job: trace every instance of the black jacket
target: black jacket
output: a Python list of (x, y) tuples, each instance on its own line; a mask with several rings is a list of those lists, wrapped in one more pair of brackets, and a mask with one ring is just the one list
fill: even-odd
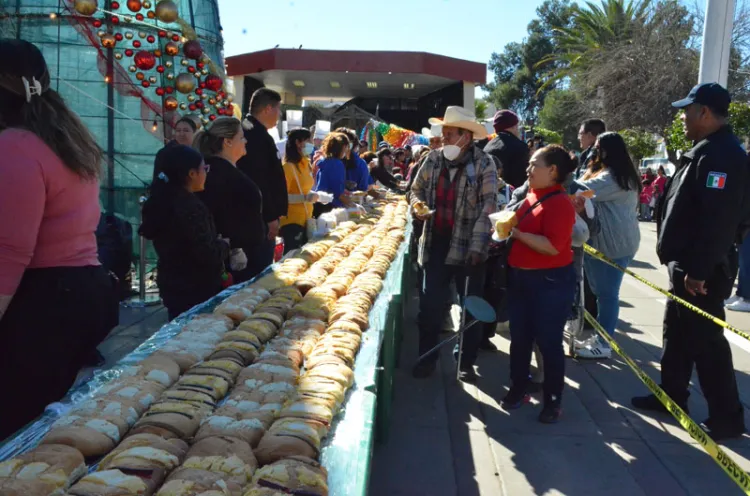
[(161, 149), (157, 153), (155, 157), (154, 166), (152, 177), (152, 183), (156, 182), (158, 175), (163, 169), (163, 155), (165, 151), (174, 146), (178, 145), (177, 141), (171, 140)]
[(181, 188), (175, 188), (162, 195), (150, 197), (143, 206), (142, 215), (142, 224), (138, 232), (147, 239), (152, 240), (158, 257), (158, 283), (161, 290), (167, 292), (172, 291), (187, 292), (193, 290), (200, 290), (204, 287), (220, 287), (222, 275), (224, 271), (224, 261), (229, 253), (228, 244), (218, 240), (218, 235), (210, 212), (197, 196)]
[(728, 125), (698, 143), (688, 152), (682, 155), (679, 168), (665, 186), (666, 191), (657, 206), (657, 227), (658, 233), (657, 252), (661, 263), (678, 262), (688, 275), (697, 280), (707, 280), (726, 259), (738, 237), (738, 230), (743, 220), (748, 217), (748, 201), (750, 197), (750, 172), (746, 154)]
[(580, 178), (584, 175), (588, 168), (589, 164), (593, 157), (593, 145), (582, 152), (579, 158), (579, 165), (576, 171), (575, 176), (576, 178)]
[(248, 122), (252, 128), (244, 130), (247, 154), (237, 162), (238, 169), (246, 174), (256, 184), (263, 196), (263, 218), (266, 223), (276, 220), (287, 214), (288, 204), (288, 196), (285, 177), (280, 154), (273, 139), (264, 126), (252, 116), (248, 116)]
[(370, 176), (374, 179), (378, 181), (386, 187), (392, 190), (400, 190), (399, 185), (399, 181), (395, 179), (393, 175), (387, 171), (384, 165), (379, 163), (370, 170)]
[(206, 163), (212, 167), (208, 173), (204, 191), (197, 195), (209, 209), (215, 221), (218, 233), (224, 237), (229, 238), (232, 248), (242, 248), (247, 256), (251, 256), (265, 239), (266, 228), (262, 215), (262, 196), (257, 186), (252, 180), (223, 158), (214, 156), (206, 159)]
[(529, 165), (530, 152), (526, 144), (514, 135), (508, 132), (502, 131), (484, 148), (485, 152), (497, 158), (502, 166), (502, 177), (505, 182), (515, 187), (519, 187), (524, 184), (527, 178), (527, 169)]

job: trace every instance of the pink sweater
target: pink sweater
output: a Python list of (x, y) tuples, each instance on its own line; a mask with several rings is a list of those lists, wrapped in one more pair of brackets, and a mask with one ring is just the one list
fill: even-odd
[(95, 232), (100, 217), (99, 194), (99, 185), (97, 181), (86, 182), (65, 166), (53, 151), (33, 133), (18, 129), (8, 129), (0, 133), (0, 295), (14, 295), (26, 268), (71, 267), (99, 265)]

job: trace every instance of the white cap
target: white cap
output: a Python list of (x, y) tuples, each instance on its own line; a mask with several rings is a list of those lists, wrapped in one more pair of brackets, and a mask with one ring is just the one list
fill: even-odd
[(322, 139), (326, 137), (330, 133), (331, 129), (331, 122), (329, 121), (317, 120), (315, 126), (315, 133), (314, 138), (318, 139)]
[(288, 126), (288, 129), (293, 129), (298, 127), (302, 127), (303, 117), (303, 112), (300, 110), (286, 110), (286, 122)]

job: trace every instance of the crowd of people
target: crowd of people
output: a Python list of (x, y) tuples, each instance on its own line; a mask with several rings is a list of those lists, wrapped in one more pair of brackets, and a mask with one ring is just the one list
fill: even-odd
[[(363, 142), (352, 129), (340, 128), (329, 133), (303, 128), (290, 129), (282, 154), (268, 130), (278, 125), (282, 96), (267, 88), (254, 92), (245, 121), (221, 116), (202, 129), (187, 116), (176, 123), (174, 137), (156, 156), (150, 195), (143, 207), (140, 234), (153, 242), (158, 257), (157, 282), (170, 319), (217, 294), (225, 286), (251, 279), (272, 263), (278, 235), (288, 251), (304, 245), (313, 219), (335, 208), (357, 208), (353, 194), (380, 196), (380, 187), (407, 194), (413, 207), (414, 236), (420, 277), (418, 330), (420, 355), (435, 347), (455, 293), (462, 299), (470, 295), (486, 297), (497, 310), (498, 324), (472, 328), (454, 354), (460, 361), (459, 380), (478, 381), (475, 365), (479, 351), (497, 350), (491, 339), (498, 328), (510, 331), (510, 388), (502, 403), (508, 410), (520, 407), (541, 390), (543, 397), (542, 422), (553, 423), (560, 417), (565, 373), (563, 338), (565, 329), (577, 337), (574, 353), (583, 358), (608, 359), (612, 353), (607, 344), (584, 326), (583, 309), (587, 309), (610, 336), (617, 330), (622, 271), (583, 253), (585, 242), (624, 269), (632, 262), (640, 245), (639, 208), (645, 197), (659, 228), (658, 255), (669, 270), (672, 292), (721, 319), (738, 269), (738, 247), (750, 227), (747, 156), (726, 122), (730, 96), (719, 84), (698, 85), (677, 107), (684, 108), (687, 136), (697, 144), (684, 154), (674, 177), (641, 178), (622, 137), (598, 119), (589, 119), (580, 126), (581, 157), (560, 146), (522, 140), (518, 115), (501, 109), (493, 119), (497, 136), (487, 143), (486, 130), (469, 110), (451, 105), (424, 130), (430, 145), (400, 148)], [(0, 57), (7, 62), (0, 71), (0, 212), (0, 337), (0, 369), (14, 380), (6, 384), (14, 409), (0, 409), (0, 438), (6, 437), (63, 395), (117, 320), (117, 287), (98, 262), (95, 232), (100, 215), (101, 152), (90, 132), (50, 86), (50, 76), (41, 51), (24, 41), (0, 41)], [(706, 428), (718, 440), (745, 431), (729, 346), (719, 326), (669, 301), (666, 311), (662, 387), (685, 408), (691, 371), (695, 364), (710, 409)], [(504, 209), (515, 212), (515, 222), (506, 240), (498, 237), (489, 215)], [(435, 371), (437, 354), (417, 363), (413, 376), (426, 379)], [(651, 410), (663, 408), (654, 396), (633, 398), (634, 407)], [(750, 284), (746, 270), (740, 280), (742, 302)], [(536, 352), (538, 368), (532, 375), (531, 358)]]

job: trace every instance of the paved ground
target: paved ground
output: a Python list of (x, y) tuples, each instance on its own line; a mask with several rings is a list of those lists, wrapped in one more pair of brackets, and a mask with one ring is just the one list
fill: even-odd
[[(558, 425), (540, 425), (536, 419), (540, 406), (538, 402), (508, 414), (498, 404), (508, 388), (508, 335), (495, 336), (500, 353), (481, 355), (478, 366), (481, 379), (475, 387), (456, 384), (450, 355), (443, 355), (438, 374), (429, 380), (413, 380), (409, 373), (416, 354), (415, 298), (412, 294), (410, 318), (406, 324), (401, 366), (397, 373), (393, 415), (389, 439), (377, 443), (373, 461), (370, 494), (374, 496), (571, 495), (721, 495), (740, 494), (738, 488), (670, 417), (637, 413), (629, 407), (629, 397), (645, 393), (645, 387), (620, 359), (598, 362), (567, 361), (567, 383), (563, 417)], [(664, 298), (636, 281), (626, 278), (621, 295), (621, 317), (617, 338), (623, 347), (652, 377), (658, 380), (662, 317)], [(110, 365), (144, 341), (166, 321), (166, 313), (160, 306), (143, 309), (123, 309), (121, 324), (100, 347)], [(654, 224), (642, 224), (642, 246), (632, 269), (663, 287), (668, 279), (654, 256), (655, 232)], [(750, 344), (730, 335), (739, 384), (745, 404), (750, 407)], [(750, 471), (750, 439), (727, 442), (725, 448), (743, 468)], [(700, 391), (696, 388), (689, 404), (694, 419), (701, 421), (707, 413)], [(750, 329), (750, 314), (729, 314), (729, 322), (743, 329)]]
[[(508, 335), (495, 336), (500, 353), (481, 355), (477, 369), (482, 378), (475, 387), (455, 383), (452, 361), (447, 352), (441, 359), (439, 374), (428, 380), (415, 380), (408, 374), (416, 354), (414, 314), (406, 325), (401, 367), (397, 374), (393, 420), (389, 438), (375, 447), (370, 492), (373, 496), (535, 495), (663, 495), (725, 495), (742, 493), (717, 465), (669, 416), (641, 414), (630, 409), (629, 397), (647, 393), (641, 382), (619, 358), (601, 362), (567, 361), (567, 385), (563, 417), (558, 425), (542, 425), (535, 420), (541, 406), (538, 402), (509, 414), (498, 405), (508, 388)], [(661, 346), (661, 322), (665, 299), (639, 282), (626, 279), (621, 292), (621, 312), (617, 340), (637, 363), (657, 381)], [(668, 278), (655, 257), (655, 225), (643, 224), (641, 249), (633, 266), (634, 271), (665, 288)], [(750, 405), (750, 352), (750, 343), (732, 339), (745, 349), (733, 344), (735, 366), (744, 404)], [(726, 450), (746, 470), (750, 470), (750, 440), (746, 438), (725, 443)], [(702, 421), (707, 415), (705, 403), (697, 387), (689, 402), (694, 420)], [(750, 329), (750, 314), (729, 314), (728, 321), (741, 329)]]

